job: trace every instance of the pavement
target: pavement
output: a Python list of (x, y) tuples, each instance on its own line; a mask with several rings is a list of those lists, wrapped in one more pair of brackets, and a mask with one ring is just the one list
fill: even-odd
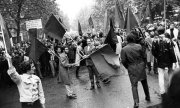
[[(64, 85), (62, 84), (58, 84), (56, 78), (46, 78), (42, 79), (43, 86), (45, 94), (46, 102), (46, 108), (133, 108), (133, 100), (130, 82), (129, 79), (127, 72), (122, 66), (121, 69), (121, 73), (120, 71), (118, 75), (111, 77), (111, 82), (109, 85), (105, 85), (101, 83), (102, 88), (100, 89), (90, 90), (90, 83), (88, 75), (87, 68), (83, 66), (80, 70), (80, 75), (81, 77), (79, 79), (75, 78), (74, 72), (72, 69), (71, 74), (73, 84), (73, 88), (75, 92), (77, 95), (77, 99), (73, 100), (70, 100), (66, 98), (66, 94)], [(148, 74), (148, 81), (151, 98), (151, 102), (146, 102), (144, 92), (141, 83), (139, 83), (138, 88), (139, 92), (140, 104), (140, 108), (160, 108), (161, 99), (158, 96), (158, 82), (157, 75), (153, 74), (153, 72), (150, 73), (152, 74)], [(0, 108), (20, 108), (19, 97), (18, 91), (16, 86), (10, 86), (12, 87), (0, 88)]]

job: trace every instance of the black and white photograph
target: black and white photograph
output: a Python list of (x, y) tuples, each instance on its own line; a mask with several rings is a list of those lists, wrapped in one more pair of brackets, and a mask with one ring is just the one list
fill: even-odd
[(0, 0), (0, 108), (180, 108), (180, 0)]

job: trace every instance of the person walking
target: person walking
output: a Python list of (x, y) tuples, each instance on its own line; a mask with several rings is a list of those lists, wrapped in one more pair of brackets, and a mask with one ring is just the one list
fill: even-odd
[(132, 88), (133, 97), (134, 101), (134, 108), (138, 108), (139, 107), (139, 103), (138, 88), (137, 90), (138, 85), (138, 81), (141, 81), (145, 94), (146, 98), (145, 96), (146, 101), (150, 101), (150, 97), (148, 85), (147, 81), (146, 70), (145, 72), (146, 64), (146, 58), (145, 54), (142, 49), (142, 46), (140, 44), (136, 44), (135, 42), (134, 35), (130, 33), (127, 37), (127, 42), (128, 42), (127, 46), (123, 47), (121, 53), (121, 61), (124, 66), (128, 71), (129, 76)]

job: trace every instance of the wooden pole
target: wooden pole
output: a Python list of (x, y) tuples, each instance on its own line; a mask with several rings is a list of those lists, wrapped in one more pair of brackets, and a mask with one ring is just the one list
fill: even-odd
[[(5, 40), (4, 33), (1, 25), (0, 28), (2, 30), (0, 30), (2, 34), (4, 46), (5, 50), (5, 54), (8, 54), (7, 48)], [(10, 59), (6, 59), (8, 60), (8, 66), (11, 67), (12, 65), (11, 64), (11, 60)]]
[(164, 0), (164, 14), (165, 26), (165, 31), (166, 29), (166, 25), (167, 27), (166, 20), (166, 0)]

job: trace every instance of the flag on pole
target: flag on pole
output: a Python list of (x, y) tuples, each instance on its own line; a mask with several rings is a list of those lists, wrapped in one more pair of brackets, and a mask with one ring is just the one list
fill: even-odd
[(114, 51), (115, 53), (116, 51), (116, 45), (118, 42), (118, 40), (115, 32), (114, 31), (112, 19), (110, 19), (110, 29), (108, 34), (104, 42), (105, 44), (109, 44)]
[(12, 52), (11, 51), (11, 44), (10, 39), (11, 35), (4, 20), (1, 14), (0, 15), (0, 35), (5, 38), (4, 39), (3, 42), (4, 40), (5, 44), (4, 46), (6, 47), (8, 53)]
[(125, 21), (125, 23), (124, 29), (126, 29), (126, 32), (129, 33), (130, 33), (130, 31), (134, 28), (139, 27), (138, 23), (135, 16), (134, 15), (129, 6), (127, 9)]
[(52, 14), (49, 19), (47, 23), (46, 24), (44, 29), (46, 34), (53, 38), (60, 40), (61, 40), (66, 32), (66, 30), (62, 23)]
[(80, 22), (78, 20), (78, 32), (81, 37), (83, 35)]
[(91, 15), (88, 20), (89, 24), (89, 25), (93, 30), (94, 26), (93, 21)]
[(119, 71), (120, 73), (120, 67), (119, 69), (120, 65), (119, 56), (115, 54), (109, 45), (106, 45), (104, 46), (90, 55), (90, 57), (92, 60), (95, 66), (101, 77), (103, 77), (103, 79), (105, 79), (118, 74)]
[(146, 1), (147, 6), (146, 9), (145, 18), (150, 22), (148, 23), (152, 23), (151, 13), (150, 2), (148, 1)]
[(124, 28), (124, 18), (123, 13), (121, 9), (121, 6), (118, 0), (116, 0), (115, 7), (115, 26), (122, 29)]
[(38, 39), (34, 38), (32, 38), (31, 45), (29, 50), (29, 54), (28, 54), (31, 59), (32, 59), (36, 64), (39, 58), (44, 52), (48, 50), (46, 46), (41, 43)]

